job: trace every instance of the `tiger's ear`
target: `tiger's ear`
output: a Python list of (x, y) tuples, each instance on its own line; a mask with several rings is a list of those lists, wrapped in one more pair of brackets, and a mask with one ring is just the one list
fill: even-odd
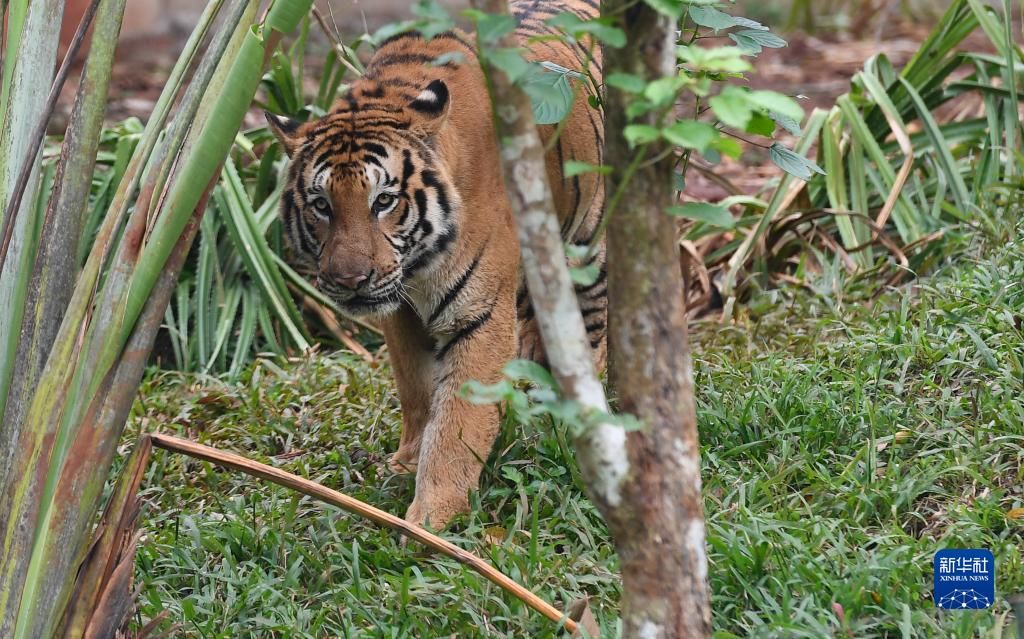
[(287, 155), (291, 157), (301, 144), (301, 137), (298, 132), (303, 122), (285, 117), (276, 115), (267, 111), (263, 111), (269, 126), (270, 131), (281, 144)]
[(445, 83), (441, 80), (432, 80), (420, 93), (416, 98), (409, 103), (412, 119), (411, 131), (420, 135), (427, 136), (435, 134), (447, 118), (450, 106), (449, 91)]

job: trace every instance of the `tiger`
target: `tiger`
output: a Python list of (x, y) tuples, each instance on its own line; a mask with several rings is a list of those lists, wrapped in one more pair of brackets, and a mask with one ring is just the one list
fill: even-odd
[[(323, 117), (303, 122), (267, 113), (268, 126), (290, 160), (279, 213), (293, 260), (315, 277), (315, 285), (347, 314), (371, 317), (381, 326), (396, 383), (402, 415), (400, 442), (387, 464), (395, 473), (415, 473), (415, 492), (404, 518), (411, 523), (439, 529), (469, 509), (469, 495), (478, 488), (480, 474), (500, 429), (499, 407), (467, 401), (458, 391), (469, 380), (498, 383), (505, 364), (516, 357), (544, 362), (546, 357), (520, 265), (516, 226), (503, 181), (498, 140), (484, 73), (471, 34), (455, 29), (428, 38), (415, 31), (402, 32), (381, 43), (365, 66), (365, 70)], [(560, 133), (553, 124), (537, 127), (547, 147), (546, 168), (564, 242), (595, 247), (587, 264), (597, 277), (574, 288), (597, 366), (605, 364), (607, 318), (605, 248), (599, 232), (605, 197), (604, 181), (597, 172), (567, 176), (562, 169), (569, 160), (600, 166), (604, 147), (604, 118), (590, 83), (580, 83)], [(577, 70), (585, 68), (600, 83), (602, 54), (595, 42), (550, 38), (560, 32), (548, 24), (550, 18), (567, 11), (586, 21), (598, 14), (598, 0), (523, 0), (509, 3), (525, 58)]]

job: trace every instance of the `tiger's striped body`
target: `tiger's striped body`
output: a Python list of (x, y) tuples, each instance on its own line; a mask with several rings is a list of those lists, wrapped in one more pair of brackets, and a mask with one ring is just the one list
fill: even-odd
[[(270, 116), (271, 127), (292, 159), (280, 213), (296, 260), (315, 273), (318, 286), (348, 312), (378, 316), (384, 330), (403, 408), (403, 433), (391, 467), (417, 472), (416, 496), (406, 516), (412, 522), (440, 526), (468, 507), (467, 491), (476, 488), (480, 470), (498, 432), (497, 407), (472, 405), (458, 397), (458, 389), (467, 380), (498, 381), (504, 363), (517, 356), (543, 360), (543, 350), (520, 272), (518, 242), (503, 183), (495, 133), (484, 79), (469, 36), (451, 31), (428, 41), (416, 34), (401, 34), (380, 46), (362, 76), (326, 117), (302, 125)], [(565, 240), (579, 244), (589, 243), (597, 231), (604, 202), (603, 182), (596, 173), (563, 179), (562, 166), (570, 159), (599, 165), (603, 143), (603, 115), (588, 106), (584, 90), (548, 156), (548, 172)], [(554, 31), (543, 22), (563, 10), (587, 19), (596, 13), (596, 0), (532, 1), (512, 3), (520, 39)], [(597, 282), (577, 290), (597, 362), (603, 363), (605, 344), (604, 247), (595, 257), (601, 270)], [(530, 57), (578, 70), (588, 59), (588, 51), (579, 45), (547, 41), (537, 44)], [(595, 47), (589, 69), (600, 77), (600, 53)], [(549, 141), (555, 127), (541, 127), (542, 138)]]

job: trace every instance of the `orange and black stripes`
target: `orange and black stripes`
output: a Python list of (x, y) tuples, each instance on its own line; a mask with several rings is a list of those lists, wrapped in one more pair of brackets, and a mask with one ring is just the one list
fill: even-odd
[[(318, 287), (348, 313), (375, 315), (384, 332), (403, 410), (402, 440), (390, 466), (403, 472), (416, 468), (416, 496), (405, 516), (409, 521), (442, 527), (454, 514), (464, 511), (501, 424), (496, 406), (465, 402), (457, 392), (467, 380), (495, 383), (513, 357), (545, 358), (537, 324), (521, 274), (515, 221), (504, 190), (500, 153), (485, 80), (469, 36), (454, 30), (427, 40), (415, 31), (399, 34), (384, 42), (366, 66), (366, 71), (322, 118), (301, 124), (269, 116), (270, 127), (291, 159), (281, 205), (283, 227), (294, 255), (315, 275)], [(602, 112), (589, 106), (586, 98), (601, 81), (601, 49), (589, 41), (580, 43), (549, 37), (558, 31), (546, 22), (565, 10), (584, 20), (597, 15), (597, 0), (515, 0), (510, 7), (518, 22), (517, 35), (532, 62), (549, 62), (575, 71), (586, 67), (596, 82), (580, 82), (577, 98), (562, 127), (537, 127), (547, 148), (546, 167), (563, 239), (570, 244), (596, 244), (585, 265), (599, 274), (594, 282), (574, 287), (597, 363), (604, 363), (607, 294), (604, 241), (594, 241), (604, 209), (604, 181), (597, 172), (564, 177), (565, 162), (601, 163), (604, 125)]]
[[(423, 122), (441, 118), (450, 103), (460, 101), (461, 65), (479, 65), (471, 37), (456, 31), (442, 33), (429, 40), (411, 30), (386, 39), (366, 66), (366, 72), (322, 119), (303, 125), (279, 123), (282, 133), (302, 138), (294, 151), (281, 207), (285, 232), (297, 260), (314, 272), (324, 260), (326, 245), (339, 221), (334, 218), (353, 215), (362, 202), (334, 201), (331, 220), (310, 212), (312, 202), (327, 191), (388, 189), (401, 199), (386, 221), (375, 222), (404, 282), (452, 257), (460, 265), (422, 313), (426, 326), (434, 325), (456, 301), (464, 302), (480, 263), (483, 249), (471, 259), (458, 259), (463, 231), (458, 213), (459, 188), (443, 169), (452, 159), (438, 156), (438, 150), (421, 128)], [(603, 180), (595, 174), (564, 177), (562, 167), (570, 159), (599, 165), (603, 158), (604, 119), (601, 110), (588, 107), (581, 98), (551, 151), (548, 160), (564, 240), (575, 245), (590, 244), (599, 226), (604, 204)], [(535, 61), (550, 61), (573, 70), (588, 67), (590, 74), (601, 78), (600, 46), (590, 41), (569, 42), (548, 37), (560, 33), (547, 21), (565, 11), (585, 21), (598, 15), (598, 0), (520, 0), (510, 5), (518, 24), (517, 33)], [(604, 283), (604, 251), (602, 247), (590, 259), (600, 272), (596, 283), (575, 287), (593, 345), (604, 343), (607, 288)], [(523, 284), (515, 301), (520, 327), (535, 321)], [(436, 352), (441, 357), (461, 340), (452, 339)], [(402, 292), (399, 284), (384, 297), (391, 301)], [(352, 297), (359, 303), (377, 299), (372, 294)], [(540, 127), (547, 143), (556, 128)], [(593, 90), (588, 81), (580, 84), (583, 94)], [(472, 323), (465, 325), (469, 336), (479, 327)], [(490, 315), (477, 314), (483, 324)]]

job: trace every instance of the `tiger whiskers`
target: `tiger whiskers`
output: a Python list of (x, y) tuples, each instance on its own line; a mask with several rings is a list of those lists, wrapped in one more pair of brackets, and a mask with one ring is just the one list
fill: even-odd
[(416, 304), (406, 289), (405, 284), (399, 281), (396, 287), (396, 292), (400, 298), (407, 302), (411, 307), (416, 308)]

